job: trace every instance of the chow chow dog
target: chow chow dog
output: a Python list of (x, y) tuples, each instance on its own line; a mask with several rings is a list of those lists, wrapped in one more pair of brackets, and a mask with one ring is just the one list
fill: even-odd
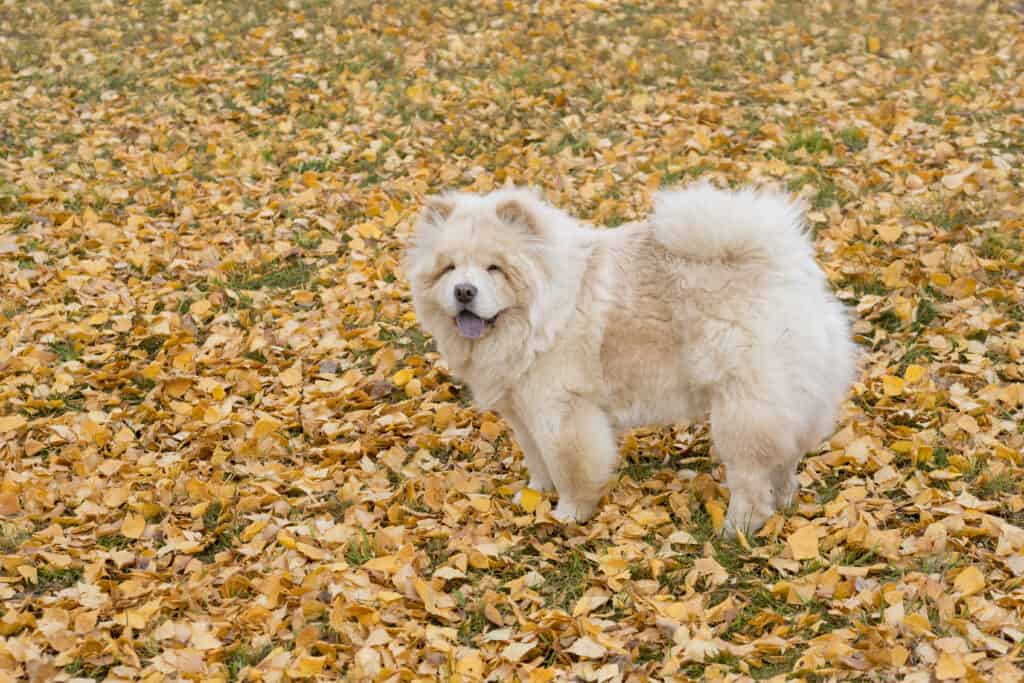
[(775, 511), (789, 505), (797, 490), (798, 461), (833, 431), (837, 412), (855, 377), (856, 355), (846, 310), (831, 294), (805, 231), (801, 211), (786, 195), (758, 189), (722, 190), (705, 183), (656, 194), (649, 219), (607, 230), (588, 226), (524, 188), (506, 188), (483, 195), (451, 193), (429, 199), (408, 247), (404, 264), (418, 321), (432, 335), (449, 370), (468, 384), (478, 405), (498, 412), (512, 428), (522, 451), (532, 490), (557, 491), (559, 499), (552, 516), (563, 522), (583, 522), (593, 515), (617, 467), (617, 432), (638, 426), (710, 418), (711, 437), (725, 469), (730, 496), (724, 530), (758, 530)]

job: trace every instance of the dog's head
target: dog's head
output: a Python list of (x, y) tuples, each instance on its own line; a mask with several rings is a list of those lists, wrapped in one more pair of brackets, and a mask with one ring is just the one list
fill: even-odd
[(543, 326), (549, 304), (560, 296), (560, 270), (564, 270), (566, 233), (563, 222), (568, 218), (527, 190), (505, 189), (482, 196), (454, 193), (428, 199), (405, 258), (405, 270), (411, 286), (413, 300), (421, 325), (436, 338), (442, 351), (458, 351), (461, 356), (472, 355), (477, 347), (514, 349), (521, 346)]

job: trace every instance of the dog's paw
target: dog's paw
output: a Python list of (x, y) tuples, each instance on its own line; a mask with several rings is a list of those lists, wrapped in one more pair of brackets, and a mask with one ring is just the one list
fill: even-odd
[(563, 498), (551, 513), (552, 517), (563, 524), (580, 523), (587, 521), (595, 513), (596, 505), (592, 504), (582, 504), (568, 501)]

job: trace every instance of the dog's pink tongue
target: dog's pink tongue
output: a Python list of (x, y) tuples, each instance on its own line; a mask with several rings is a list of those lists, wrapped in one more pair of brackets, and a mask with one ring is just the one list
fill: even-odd
[(458, 314), (456, 320), (459, 331), (464, 337), (471, 339), (476, 339), (480, 337), (484, 331), (485, 323), (483, 319), (468, 311), (463, 311)]

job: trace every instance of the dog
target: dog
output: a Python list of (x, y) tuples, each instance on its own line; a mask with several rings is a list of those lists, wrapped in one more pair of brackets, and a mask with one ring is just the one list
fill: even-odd
[(511, 187), (480, 195), (453, 192), (428, 199), (406, 251), (404, 265), (418, 322), (433, 338), (451, 373), (467, 383), (480, 407), (498, 412), (511, 426), (529, 472), (529, 489), (559, 494), (552, 516), (564, 523), (587, 521), (594, 513), (617, 469), (617, 433), (637, 426), (702, 419), (709, 415), (712, 440), (725, 468), (730, 498), (723, 531), (757, 531), (773, 513), (790, 505), (799, 487), (796, 474), (800, 459), (833, 432), (838, 411), (855, 377), (856, 355), (846, 309), (832, 294), (806, 234), (801, 210), (786, 194), (750, 188), (725, 190), (701, 183), (655, 194), (653, 211), (647, 220), (604, 230), (589, 226), (543, 200), (532, 190)]

